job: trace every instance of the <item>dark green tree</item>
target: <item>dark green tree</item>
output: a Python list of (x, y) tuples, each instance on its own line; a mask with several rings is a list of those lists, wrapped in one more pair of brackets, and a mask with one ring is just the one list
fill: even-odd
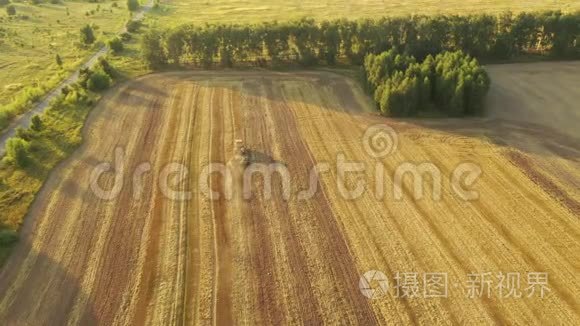
[(38, 132), (39, 131), (41, 131), (43, 127), (42, 121), (39, 115), (34, 115), (31, 119), (31, 129)]
[(56, 64), (60, 67), (62, 67), (63, 63), (62, 59), (59, 54), (56, 54), (55, 58)]
[(17, 232), (14, 231), (9, 229), (0, 229), (0, 247), (6, 248), (12, 245), (18, 241), (18, 236)]
[(6, 143), (6, 157), (13, 161), (17, 166), (22, 167), (26, 166), (29, 161), (28, 143), (21, 138), (15, 137), (11, 137), (13, 138), (8, 139)]
[(152, 67), (157, 67), (163, 65), (167, 63), (164, 48), (161, 43), (163, 36), (159, 31), (155, 30), (151, 30), (143, 36), (141, 43), (141, 54), (145, 61)]
[(130, 20), (126, 23), (125, 27), (126, 25), (127, 32), (132, 33), (138, 32), (140, 27), (141, 27), (141, 22), (136, 20)]
[(338, 53), (339, 55), (340, 43), (340, 38), (338, 26), (333, 22), (324, 21), (321, 25), (319, 34), (321, 38), (319, 48), (319, 57), (327, 62), (327, 64), (332, 65), (336, 64)]
[(106, 58), (102, 57), (99, 60), (98, 64), (96, 67), (97, 70), (100, 70), (104, 72), (111, 78), (115, 78), (117, 73), (116, 72), (114, 68), (110, 64), (107, 60)]
[(129, 10), (130, 11), (136, 11), (138, 10), (140, 5), (138, 0), (127, 0), (127, 7)]
[(108, 46), (113, 53), (118, 54), (122, 52), (124, 48), (124, 46), (122, 41), (119, 37), (115, 37), (111, 39), (107, 42), (107, 44)]
[(6, 8), (7, 15), (12, 16), (16, 15), (16, 10), (15, 6), (10, 4)]
[(107, 73), (101, 71), (97, 71), (93, 73), (92, 73), (87, 82), (87, 89), (97, 92), (98, 91), (102, 91), (110, 87), (111, 83), (112, 83), (111, 79)]
[(80, 33), (81, 42), (82, 44), (89, 45), (94, 43), (96, 39), (94, 34), (94, 30), (92, 26), (88, 24), (81, 28)]

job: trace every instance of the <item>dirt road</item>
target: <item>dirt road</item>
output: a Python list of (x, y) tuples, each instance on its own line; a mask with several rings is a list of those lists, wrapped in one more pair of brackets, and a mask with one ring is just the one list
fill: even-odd
[[(410, 324), (490, 323), (573, 324), (580, 322), (578, 264), (580, 246), (579, 197), (580, 148), (577, 135), (561, 134), (548, 126), (497, 117), (466, 120), (391, 120), (378, 116), (354, 81), (332, 73), (198, 72), (146, 76), (109, 93), (94, 110), (85, 129), (85, 144), (51, 176), (26, 220), (22, 240), (0, 275), (0, 322), (11, 325), (44, 324), (164, 325), (169, 324)], [(232, 178), (216, 173), (201, 178), (209, 163), (227, 163), (234, 158), (234, 141), (240, 138), (251, 152), (252, 162), (286, 167), (290, 182), (290, 200), (284, 200), (284, 178), (274, 175), (270, 193), (266, 178), (251, 178), (251, 198), (244, 198), (241, 168), (229, 162)], [(432, 180), (427, 179), (423, 199), (414, 199), (412, 178), (403, 179), (403, 200), (394, 199), (395, 170), (404, 163), (432, 162), (444, 177), (441, 200), (433, 199)], [(369, 126), (386, 123), (398, 133), (397, 150), (379, 160), (368, 154), (361, 140)], [(484, 172), (473, 187), (480, 199), (465, 202), (454, 193), (448, 178), (462, 162), (474, 162)], [(99, 198), (91, 188), (91, 173), (103, 162), (111, 162), (118, 175), (124, 175), (122, 192), (111, 200)], [(346, 176), (346, 187), (353, 190), (359, 181), (365, 181), (368, 189), (356, 199), (345, 199), (336, 180), (343, 180), (335, 164), (339, 156), (350, 162), (360, 162), (367, 172)], [(370, 300), (359, 291), (360, 277), (369, 270), (381, 270), (389, 279), (388, 294)], [(426, 298), (424, 274), (445, 273), (448, 279), (448, 295), (443, 298)], [(498, 289), (498, 273), (521, 274), (520, 298), (501, 298)], [(470, 273), (489, 273), (493, 280), (489, 295), (468, 297)], [(542, 272), (550, 275), (545, 297), (527, 296), (528, 272)], [(377, 198), (375, 188), (377, 164), (384, 166), (385, 197)], [(418, 289), (402, 287), (394, 277), (416, 272)], [(101, 189), (114, 189), (114, 173), (105, 173), (98, 181)], [(309, 177), (313, 167), (326, 162), (329, 168), (318, 179)], [(199, 185), (205, 183), (222, 197), (211, 200)], [(571, 84), (557, 96), (580, 96)], [(500, 101), (505, 93), (492, 91), (490, 101)], [(314, 186), (318, 189), (305, 199), (298, 196)], [(523, 97), (512, 105), (530, 106)], [(580, 73), (580, 65), (574, 65), (568, 73)], [(187, 170), (170, 168), (184, 165)]]

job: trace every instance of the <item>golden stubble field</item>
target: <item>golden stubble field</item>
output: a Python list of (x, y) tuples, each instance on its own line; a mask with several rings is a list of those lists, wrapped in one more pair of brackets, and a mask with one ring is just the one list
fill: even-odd
[[(490, 116), (483, 119), (396, 120), (380, 117), (354, 81), (334, 73), (190, 72), (149, 75), (110, 91), (93, 112), (86, 127), (84, 146), (54, 172), (31, 209), (22, 232), (24, 237), (0, 275), (0, 321), (4, 324), (232, 324), (334, 323), (351, 324), (435, 324), (468, 323), (575, 324), (579, 323), (580, 175), (577, 102), (579, 63), (488, 66), (494, 85), (489, 96)], [(290, 199), (285, 201), (281, 178), (273, 177), (271, 199), (267, 199), (263, 178), (252, 179), (252, 198), (245, 200), (236, 191), (231, 199), (210, 200), (197, 186), (206, 166), (212, 162), (228, 162), (233, 158), (235, 139), (242, 139), (256, 162), (286, 165), (292, 186)], [(397, 200), (391, 190), (398, 166), (431, 162), (443, 175), (441, 200), (433, 199), (432, 180), (427, 178), (423, 199), (413, 199), (412, 177), (404, 178), (402, 200)], [(103, 162), (111, 162), (124, 177), (122, 191), (111, 200), (97, 196), (90, 185), (91, 173)], [(388, 125), (397, 133), (396, 149), (382, 159), (372, 157), (361, 141), (368, 127), (380, 124)], [(465, 202), (454, 193), (448, 176), (465, 161), (475, 164), (483, 172), (473, 187), (480, 199)], [(364, 180), (369, 188), (356, 199), (346, 200), (338, 187), (337, 156), (362, 163), (367, 172), (345, 177), (349, 188)], [(360, 277), (369, 270), (382, 271), (388, 278), (388, 293), (369, 299), (359, 290)], [(444, 298), (426, 298), (424, 276), (429, 273), (446, 273), (448, 295)], [(521, 298), (500, 298), (498, 273), (519, 273)], [(548, 273), (549, 279), (544, 299), (537, 293), (527, 298), (528, 272)], [(330, 162), (330, 169), (313, 182), (319, 189), (306, 200), (299, 199), (296, 192), (312, 184), (309, 173), (313, 165)], [(490, 273), (490, 292), (470, 298), (470, 274)], [(384, 166), (385, 197), (377, 199), (374, 188), (376, 164)], [(188, 200), (172, 200), (157, 181), (167, 179), (170, 190), (190, 193)], [(226, 193), (225, 178), (213, 173), (207, 182), (214, 191)], [(104, 189), (114, 189), (114, 174), (106, 173), (98, 182)], [(417, 293), (411, 282), (397, 284), (396, 275), (417, 275)], [(189, 167), (167, 176), (165, 168), (171, 163)], [(141, 171), (143, 177), (134, 183), (135, 171)], [(385, 283), (371, 284), (376, 291)]]

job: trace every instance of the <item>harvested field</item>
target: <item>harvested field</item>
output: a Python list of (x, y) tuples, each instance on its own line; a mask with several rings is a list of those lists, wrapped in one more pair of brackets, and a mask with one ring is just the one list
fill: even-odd
[[(580, 135), (572, 128), (558, 130), (556, 125), (540, 123), (553, 115), (570, 114), (566, 108), (554, 109), (533, 123), (506, 112), (531, 108), (537, 99), (526, 94), (538, 94), (560, 106), (574, 103), (580, 95), (573, 84), (540, 83), (531, 86), (503, 71), (516, 68), (508, 65), (489, 67), (494, 85), (488, 101), (494, 106), (502, 104), (502, 112), (485, 119), (395, 120), (379, 117), (354, 81), (333, 73), (191, 72), (150, 75), (122, 86), (107, 95), (91, 115), (82, 148), (53, 173), (32, 208), (23, 230), (22, 240), (0, 275), (0, 322), (10, 325), (43, 324), (107, 324), (291, 324), (448, 324), (452, 323), (543, 324), (580, 324), (580, 261), (580, 210)], [(252, 198), (242, 199), (238, 165), (234, 169), (233, 187), (219, 174), (210, 174), (209, 187), (222, 194), (233, 188), (232, 198), (209, 199), (198, 186), (205, 167), (212, 162), (230, 162), (234, 157), (235, 139), (242, 139), (254, 163), (278, 163), (287, 167), (291, 184), (290, 199), (285, 201), (282, 178), (273, 176), (270, 200), (264, 178), (252, 179)], [(403, 163), (432, 162), (443, 175), (441, 200), (435, 200), (429, 178), (423, 199), (413, 199), (411, 178), (404, 179), (402, 201), (393, 197), (394, 172)], [(366, 191), (356, 199), (345, 199), (335, 181), (340, 178), (335, 162), (339, 153), (348, 161), (361, 162), (368, 173), (349, 174), (345, 181), (350, 190), (361, 180), (374, 190), (377, 162), (384, 165), (385, 198), (376, 199), (376, 191)], [(100, 199), (90, 187), (91, 173), (101, 162), (124, 163), (115, 170), (124, 171), (123, 190), (112, 200)], [(370, 125), (387, 124), (398, 133), (397, 150), (378, 160), (368, 154), (361, 140)], [(455, 194), (447, 177), (463, 162), (473, 162), (484, 172), (472, 188), (480, 194), (478, 200), (464, 201)], [(370, 300), (360, 292), (359, 278), (370, 269), (384, 272), (389, 279), (389, 294)], [(424, 298), (423, 275), (436, 272), (448, 274), (447, 298)], [(496, 275), (501, 272), (521, 273), (521, 298), (500, 298)], [(468, 273), (492, 273), (494, 281), (490, 296), (469, 298)], [(415, 296), (396, 295), (395, 274), (417, 272), (420, 289)], [(527, 272), (549, 273), (548, 291), (542, 299), (537, 293), (527, 298)], [(555, 68), (533, 75), (541, 81), (542, 74), (572, 81), (580, 74), (580, 64), (551, 64)], [(330, 169), (312, 182), (308, 171), (321, 162), (330, 162)], [(299, 192), (313, 184), (319, 189), (307, 199), (299, 199)], [(114, 176), (108, 173), (98, 181), (103, 188), (113, 188)], [(169, 163), (187, 166), (189, 174), (182, 169), (166, 176)], [(178, 200), (167, 189), (189, 193), (188, 200)], [(134, 171), (142, 171), (142, 182), (135, 183)], [(169, 186), (159, 185), (159, 181), (168, 180)]]

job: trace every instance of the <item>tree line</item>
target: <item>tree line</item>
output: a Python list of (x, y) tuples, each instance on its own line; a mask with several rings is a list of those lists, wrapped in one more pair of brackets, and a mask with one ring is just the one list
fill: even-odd
[(197, 26), (188, 24), (169, 29), (148, 31), (142, 41), (142, 55), (151, 66), (179, 64), (209, 67), (215, 65), (230, 67), (238, 63), (251, 63), (259, 65), (269, 63), (297, 63), (307, 66), (322, 64), (332, 65), (340, 61), (361, 66), (367, 54), (378, 54), (393, 48), (423, 61), (428, 55), (434, 55), (446, 51), (460, 51), (485, 61), (509, 60), (524, 55), (537, 54), (559, 59), (580, 58), (580, 12), (566, 13), (559, 11), (540, 12), (515, 14), (507, 12), (498, 15), (478, 14), (464, 16), (454, 15), (393, 17), (374, 20), (369, 19), (355, 21), (344, 19), (319, 22), (309, 19), (281, 23), (277, 22), (247, 25), (211, 25)]
[(452, 52), (444, 52), (434, 57), (429, 55), (419, 64), (414, 57), (404, 54), (399, 54), (395, 49), (376, 55), (370, 54), (364, 59), (363, 69), (366, 79), (366, 86), (373, 95), (378, 108), (386, 116), (412, 116), (422, 111), (439, 111), (451, 116), (473, 115), (482, 112), (484, 99), (489, 89), (490, 80), (487, 74), (476, 59), (460, 51)]

